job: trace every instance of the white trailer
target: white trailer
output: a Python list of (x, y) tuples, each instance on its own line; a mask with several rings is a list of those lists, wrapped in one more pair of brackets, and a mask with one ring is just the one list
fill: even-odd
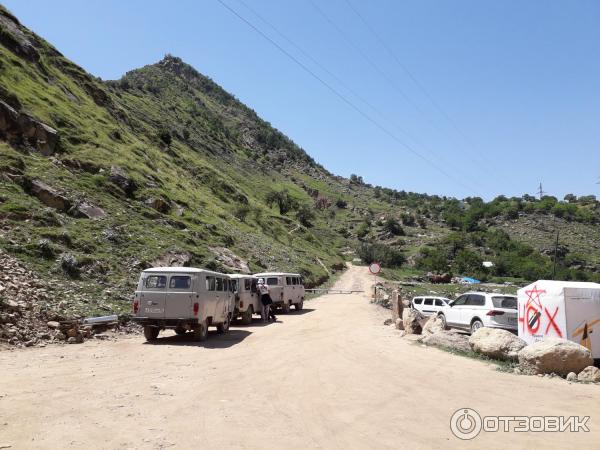
[(600, 284), (587, 282), (554, 281), (540, 280), (518, 290), (518, 336), (529, 344), (551, 337), (564, 338), (585, 346), (591, 351), (594, 358), (600, 358)]

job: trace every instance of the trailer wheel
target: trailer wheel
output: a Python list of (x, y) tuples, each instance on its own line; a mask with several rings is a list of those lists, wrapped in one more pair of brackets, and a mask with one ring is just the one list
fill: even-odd
[(246, 311), (242, 314), (242, 318), (241, 320), (242, 324), (247, 325), (251, 324), (252, 322), (253, 311), (253, 307), (251, 304)]
[(178, 327), (174, 330), (177, 335), (181, 336), (186, 334), (187, 330), (184, 328), (182, 327)]
[(295, 304), (294, 307), (295, 305), (295, 310), (297, 311), (301, 311), (303, 308), (303, 300), (299, 301), (301, 302)]
[(284, 301), (282, 304), (282, 313), (286, 314), (290, 312), (290, 307), (289, 303)]
[(228, 332), (230, 326), (230, 322), (231, 320), (229, 315), (228, 314), (224, 322), (219, 324), (217, 324), (217, 331), (222, 334)]
[(156, 340), (158, 336), (160, 331), (158, 327), (150, 326), (146, 325), (145, 327), (144, 325), (144, 335), (147, 341), (152, 341)]
[(196, 325), (196, 326), (193, 330), (193, 335), (195, 340), (202, 341), (206, 340), (206, 339), (208, 335), (208, 324), (206, 320)]

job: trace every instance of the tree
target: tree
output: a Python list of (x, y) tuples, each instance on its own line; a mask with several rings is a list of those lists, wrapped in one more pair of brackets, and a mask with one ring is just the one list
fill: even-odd
[(313, 226), (312, 222), (316, 217), (314, 212), (312, 208), (307, 204), (301, 205), (296, 213), (296, 217), (301, 224), (308, 228)]
[(292, 197), (286, 189), (285, 189), (281, 191), (271, 191), (267, 194), (266, 198), (266, 202), (269, 207), (272, 207), (275, 203), (278, 207), (281, 215), (285, 214), (291, 210), (298, 208), (298, 203), (295, 198)]
[(564, 197), (564, 201), (568, 202), (569, 203), (573, 203), (577, 202), (577, 196), (573, 194), (566, 194)]
[(404, 231), (397, 220), (392, 217), (388, 217), (385, 221), (383, 225), (383, 229), (393, 235), (397, 236), (404, 235)]

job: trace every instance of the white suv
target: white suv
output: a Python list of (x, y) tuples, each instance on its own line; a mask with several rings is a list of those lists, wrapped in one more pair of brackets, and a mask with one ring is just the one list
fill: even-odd
[(433, 314), (437, 314), (445, 309), (447, 309), (448, 305), (451, 301), (450, 299), (444, 297), (424, 296), (420, 296), (418, 297), (414, 297), (411, 302), (411, 307), (416, 310), (420, 312), (425, 316), (429, 316)]
[(518, 315), (517, 297), (513, 295), (509, 295), (479, 292), (471, 292), (462, 295), (454, 301), (450, 303), (449, 307), (438, 314), (442, 319), (447, 327), (464, 329), (473, 333), (482, 326), (496, 328), (500, 328), (512, 331), (517, 331)]

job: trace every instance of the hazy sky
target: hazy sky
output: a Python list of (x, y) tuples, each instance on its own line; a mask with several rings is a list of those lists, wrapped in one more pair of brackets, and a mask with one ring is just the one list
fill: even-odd
[[(4, 0), (4, 4), (24, 23), (89, 72), (104, 79), (116, 79), (128, 70), (158, 61), (167, 53), (175, 54), (217, 82), (290, 137), (330, 171), (342, 175), (359, 174), (369, 183), (407, 190), (462, 197), (478, 195), (489, 199), (499, 194), (514, 195), (534, 193), (540, 181), (547, 193), (561, 197), (567, 193), (600, 195), (600, 105), (600, 1), (418, 0), (411, 1), (307, 0), (221, 0), (271, 38), (330, 87), (324, 85), (216, 0), (188, 1)], [(257, 16), (255, 12), (291, 40), (293, 45)]]

